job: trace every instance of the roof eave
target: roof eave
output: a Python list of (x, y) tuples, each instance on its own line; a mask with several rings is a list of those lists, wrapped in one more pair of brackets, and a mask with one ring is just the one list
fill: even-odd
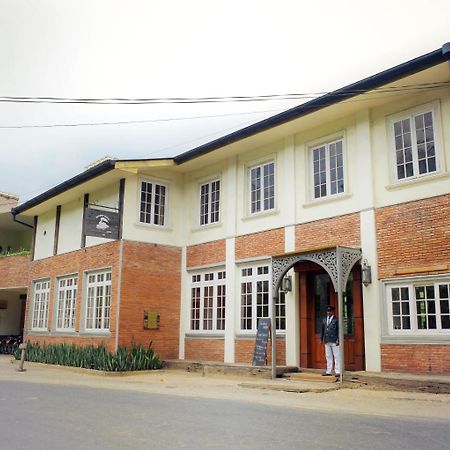
[(43, 193), (16, 207), (11, 209), (11, 214), (15, 216), (24, 212), (58, 195), (70, 189), (108, 172), (114, 169), (115, 167), (116, 160), (107, 160), (71, 178)]
[(268, 118), (249, 126), (178, 155), (174, 159), (177, 164), (181, 164), (205, 154), (272, 128), (297, 118), (301, 117), (337, 103), (377, 88), (389, 83), (440, 64), (450, 59), (450, 43), (446, 43), (442, 48), (421, 56), (339, 89), (315, 99)]

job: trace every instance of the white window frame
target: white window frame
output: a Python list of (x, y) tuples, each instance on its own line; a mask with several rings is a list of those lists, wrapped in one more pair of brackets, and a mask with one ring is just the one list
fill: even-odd
[(50, 294), (50, 278), (46, 279), (38, 280), (33, 281), (33, 306), (31, 324), (31, 331), (48, 331), (49, 308)]
[[(248, 184), (248, 215), (253, 216), (266, 213), (271, 211), (275, 211), (276, 206), (277, 184), (276, 172), (277, 168), (275, 158), (269, 160), (248, 166), (247, 170)], [(264, 173), (264, 167), (271, 165), (273, 163), (273, 206), (265, 208), (265, 201), (264, 192), (267, 187), (265, 182)], [(259, 189), (260, 193), (260, 197), (259, 199), (260, 205), (260, 209), (256, 211), (252, 211), (252, 171), (256, 170), (261, 169), (261, 185)], [(268, 201), (271, 197), (267, 197)]]
[[(166, 228), (168, 223), (168, 205), (169, 187), (169, 183), (159, 180), (152, 178), (140, 178), (138, 188), (138, 222), (143, 225), (160, 228)], [(165, 191), (164, 195), (163, 212), (162, 216), (163, 220), (163, 223), (155, 223), (156, 213), (156, 206), (155, 201), (154, 203), (156, 187), (164, 187)], [(142, 201), (143, 183), (150, 184), (152, 185), (151, 192), (151, 199), (149, 206), (150, 211), (148, 212), (142, 210)], [(148, 214), (150, 221), (144, 220), (143, 221), (142, 214)]]
[[(267, 308), (267, 315), (262, 315), (258, 318), (271, 318), (272, 306), (272, 296), (271, 285), (272, 277), (270, 264), (267, 262), (260, 262), (256, 264), (244, 264), (239, 266), (239, 288), (238, 321), (238, 326), (239, 334), (248, 334), (253, 335), (257, 333), (258, 310), (258, 293), (257, 288), (259, 282), (266, 282), (267, 290), (262, 291), (268, 295)], [(242, 315), (243, 305), (243, 297), (246, 293), (243, 292), (243, 284), (251, 284), (251, 318), (251, 329), (242, 327), (243, 313)], [(283, 318), (285, 326), (283, 329), (276, 328), (277, 334), (282, 334), (286, 332), (286, 315), (282, 316), (276, 316), (276, 323), (279, 323)], [(286, 314), (285, 296), (281, 295), (276, 302), (276, 309), (280, 309), (282, 304), (284, 304), (284, 310)], [(248, 274), (251, 269), (251, 275)]]
[[(221, 208), (221, 197), (222, 183), (220, 178), (216, 178), (211, 180), (199, 183), (199, 222), (198, 222), (201, 227), (205, 227), (209, 225), (216, 224), (220, 222), (221, 214), (220, 210)], [(204, 186), (208, 186), (207, 203), (206, 201), (207, 210), (206, 215), (202, 210), (203, 203), (202, 205), (203, 196), (202, 191)], [(214, 201), (212, 200), (213, 185), (218, 183), (218, 190), (214, 192), (218, 192), (218, 199)], [(213, 205), (217, 205), (217, 210), (213, 210)], [(204, 220), (202, 224), (202, 219)]]
[[(345, 138), (341, 133), (332, 137), (327, 138), (309, 146), (310, 170), (310, 179), (311, 199), (314, 201), (320, 201), (320, 200), (333, 198), (344, 195), (347, 191), (347, 169), (345, 145)], [(343, 188), (342, 192), (331, 193), (331, 182), (330, 146), (338, 144), (336, 143), (341, 142), (342, 152), (342, 174)], [(325, 184), (326, 194), (316, 197), (315, 192), (315, 179), (314, 152), (324, 147), (325, 155)]]
[[(442, 172), (443, 162), (440, 153), (441, 144), (440, 133), (440, 124), (439, 119), (441, 115), (438, 101), (433, 103), (425, 105), (415, 108), (390, 116), (388, 120), (388, 124), (389, 130), (388, 134), (390, 141), (390, 155), (392, 180), (396, 183), (406, 183), (410, 181), (434, 176)], [(426, 172), (422, 174), (419, 173), (418, 152), (418, 148), (415, 123), (415, 117), (431, 112), (433, 125), (434, 152), (436, 168), (434, 171)], [(413, 172), (412, 176), (401, 178), (398, 177), (397, 164), (397, 157), (394, 124), (403, 120), (409, 120), (410, 124), (412, 154)]]
[[(85, 308), (84, 315), (84, 331), (88, 333), (102, 333), (110, 331), (111, 321), (112, 299), (112, 269), (102, 269), (104, 270), (90, 271), (85, 273), (84, 294), (84, 304)], [(97, 288), (101, 287), (103, 288), (102, 299), (102, 303), (100, 307), (101, 314), (97, 317), (96, 312), (99, 308), (98, 301), (99, 297)], [(97, 320), (100, 320), (100, 327), (95, 326)], [(98, 282), (98, 277), (103, 275), (103, 280)], [(91, 297), (90, 292), (91, 287), (93, 290), (93, 297)], [(94, 280), (90, 279), (94, 276)]]
[(78, 275), (68, 275), (70, 276), (58, 277), (56, 281), (55, 309), (56, 313), (55, 330), (60, 332), (71, 331), (75, 331), (76, 311), (78, 287)]
[[(387, 318), (388, 334), (392, 336), (446, 336), (450, 336), (450, 329), (442, 329), (441, 316), (446, 316), (450, 314), (441, 311), (441, 299), (439, 296), (439, 285), (448, 285), (448, 293), (450, 296), (450, 277), (440, 278), (432, 277), (428, 278), (399, 280), (395, 282), (390, 282), (385, 284), (386, 312)], [(431, 313), (430, 315), (435, 315), (436, 319), (436, 328), (428, 328), (422, 329), (418, 327), (418, 318), (415, 289), (418, 287), (428, 287), (433, 287), (434, 291), (435, 314)], [(396, 288), (408, 290), (409, 315), (410, 319), (410, 329), (394, 329), (392, 290)], [(443, 299), (444, 301), (449, 299)]]
[[(226, 275), (225, 268), (213, 268), (189, 273), (190, 279), (190, 295), (189, 299), (190, 303), (189, 312), (189, 332), (192, 333), (225, 334), (225, 317), (227, 304), (226, 283)], [(212, 309), (210, 318), (205, 317), (206, 306), (205, 299), (212, 297), (212, 305), (207, 309)], [(206, 320), (211, 320), (211, 328), (206, 326)], [(193, 306), (194, 298), (198, 303), (198, 308)], [(223, 328), (218, 326), (219, 319), (223, 324)], [(198, 321), (198, 328), (193, 326), (195, 321)], [(194, 310), (198, 312), (194, 318)], [(207, 288), (211, 297), (207, 295)], [(219, 304), (219, 300), (224, 303)]]

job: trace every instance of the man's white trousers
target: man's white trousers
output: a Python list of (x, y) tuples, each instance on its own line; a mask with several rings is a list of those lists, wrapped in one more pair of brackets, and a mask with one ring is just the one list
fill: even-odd
[(325, 350), (327, 365), (326, 373), (331, 375), (333, 368), (333, 359), (334, 361), (335, 374), (338, 375), (340, 374), (340, 365), (339, 350), (339, 346), (334, 343), (326, 343), (325, 346)]

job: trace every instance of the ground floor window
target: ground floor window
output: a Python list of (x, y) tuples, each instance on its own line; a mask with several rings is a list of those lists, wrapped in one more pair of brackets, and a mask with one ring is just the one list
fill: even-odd
[(85, 326), (86, 330), (109, 330), (110, 322), (111, 300), (111, 271), (109, 270), (108, 270), (87, 274), (86, 291), (86, 319)]
[(34, 282), (33, 289), (33, 301), (32, 324), (32, 330), (47, 330), (48, 326), (49, 297), (50, 291), (50, 280), (40, 280)]
[[(258, 324), (260, 318), (270, 318), (271, 277), (269, 265), (255, 265), (241, 268), (240, 297), (240, 327), (241, 331), (249, 331), (256, 332)], [(285, 295), (283, 292), (278, 298), (275, 305), (276, 313), (276, 326), (277, 330), (286, 330)]]
[(216, 271), (205, 271), (191, 275), (191, 302), (190, 329), (193, 331), (221, 331), (225, 330), (226, 287), (226, 271)]
[(388, 315), (389, 329), (392, 334), (423, 334), (446, 333), (450, 334), (450, 302), (449, 298), (450, 288), (450, 280), (434, 280), (430, 279), (413, 282), (399, 283), (387, 286), (388, 310)]
[(75, 318), (78, 277), (73, 276), (58, 279), (58, 285), (57, 301), (57, 314), (56, 329), (65, 331), (70, 330), (74, 330), (75, 326)]

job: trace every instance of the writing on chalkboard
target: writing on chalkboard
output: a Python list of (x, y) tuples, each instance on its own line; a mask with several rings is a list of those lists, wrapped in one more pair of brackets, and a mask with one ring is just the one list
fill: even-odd
[(260, 318), (258, 323), (257, 334), (255, 343), (255, 347), (252, 364), (255, 366), (262, 366), (266, 365), (267, 359), (267, 347), (268, 341), (270, 334), (270, 330), (271, 318)]

